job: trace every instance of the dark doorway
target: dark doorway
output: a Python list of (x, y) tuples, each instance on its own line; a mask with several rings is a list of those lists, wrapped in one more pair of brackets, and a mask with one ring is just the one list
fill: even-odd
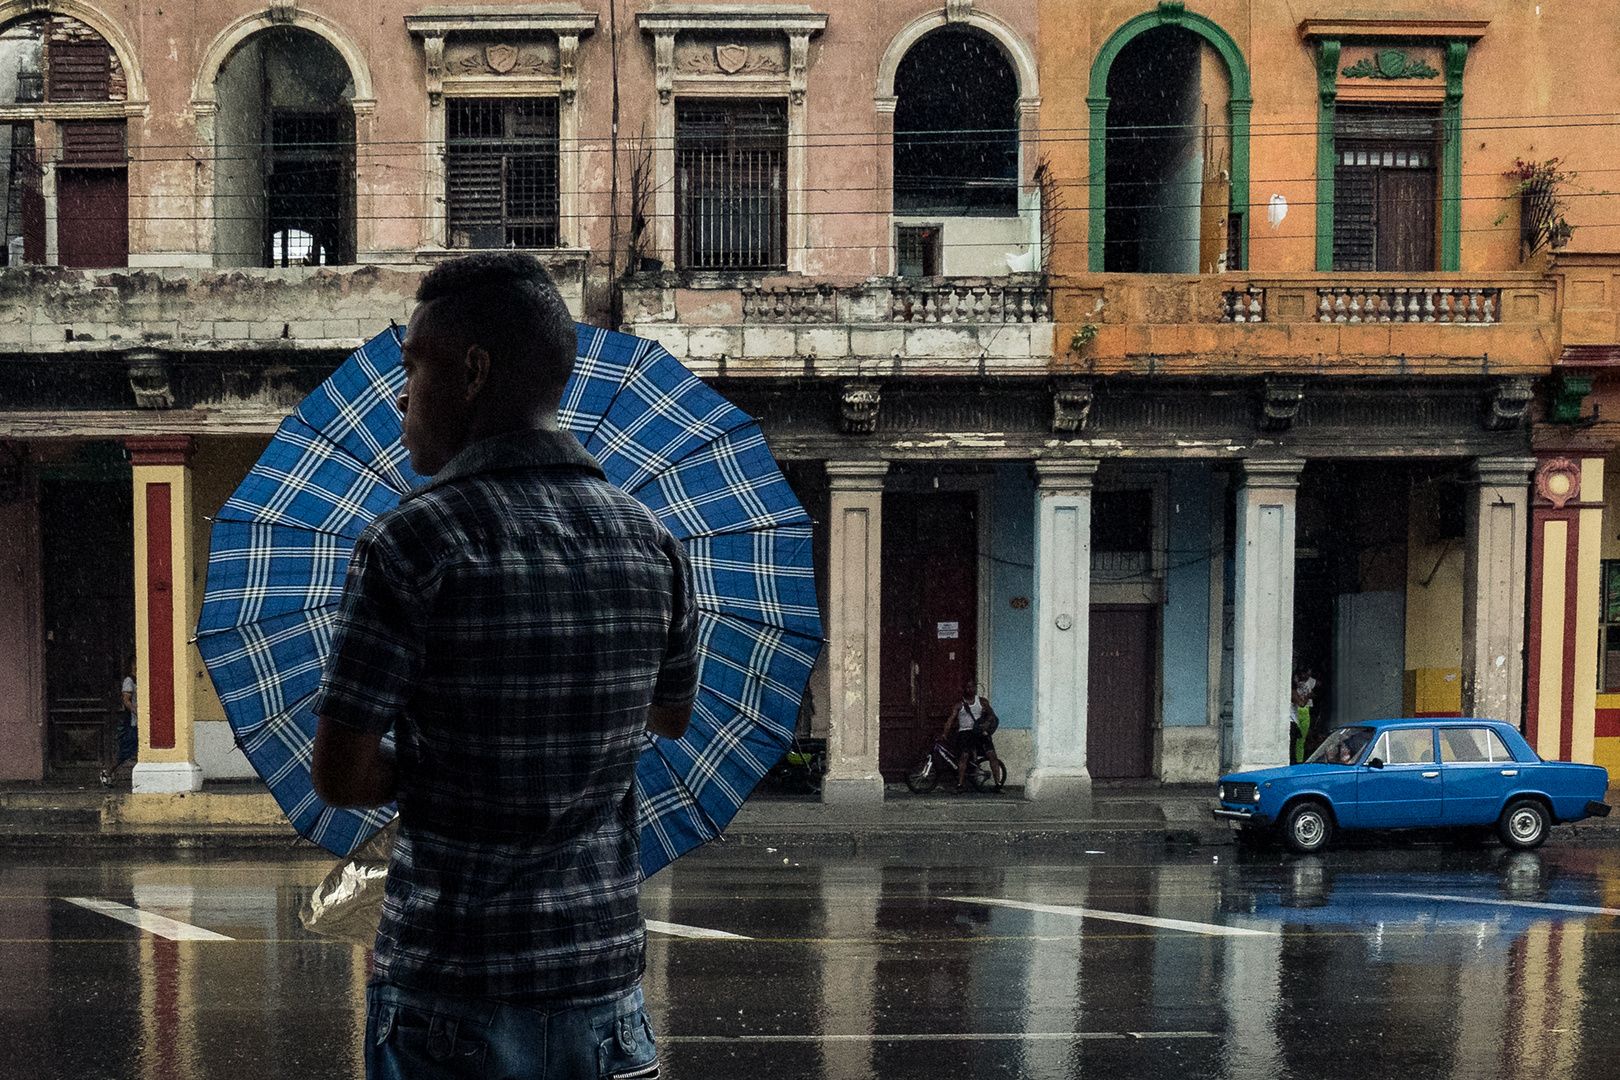
[(1156, 692), (1156, 651), (1157, 609), (1151, 605), (1095, 605), (1091, 607), (1087, 721), (1087, 764), (1091, 777), (1098, 779), (1146, 777), (1150, 775), (1152, 730)]
[(1399, 272), (1435, 270), (1438, 185), (1439, 117), (1417, 111), (1340, 107), (1335, 124), (1334, 270)]
[(972, 31), (945, 29), (929, 34), (913, 46), (900, 63), (895, 76), (896, 109), (894, 123), (893, 160), (894, 210), (901, 214), (974, 215), (1012, 215), (1017, 213), (1018, 175), (1018, 84), (1015, 72), (995, 41)]
[(883, 499), (881, 684), (880, 689), (880, 768), (886, 780), (898, 781), (924, 757), (966, 679), (977, 673), (977, 495), (973, 493), (910, 494), (886, 492)]
[(40, 509), (43, 553), (43, 602), (48, 723), (48, 770), (57, 778), (80, 776), (100, 767), (111, 736), (126, 661), (134, 650), (133, 495), (128, 465), (88, 463), (65, 471), (67, 477), (41, 480)]

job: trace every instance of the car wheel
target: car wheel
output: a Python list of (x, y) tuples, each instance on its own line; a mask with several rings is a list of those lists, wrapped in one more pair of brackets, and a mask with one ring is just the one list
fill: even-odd
[(1534, 799), (1522, 798), (1513, 801), (1505, 808), (1498, 822), (1498, 835), (1505, 845), (1520, 850), (1529, 850), (1539, 846), (1546, 838), (1550, 825), (1548, 812), (1543, 804)]
[(1288, 847), (1296, 853), (1305, 854), (1315, 853), (1324, 849), (1332, 837), (1333, 825), (1330, 813), (1322, 803), (1308, 800), (1295, 805), (1286, 814), (1283, 826), (1283, 837)]

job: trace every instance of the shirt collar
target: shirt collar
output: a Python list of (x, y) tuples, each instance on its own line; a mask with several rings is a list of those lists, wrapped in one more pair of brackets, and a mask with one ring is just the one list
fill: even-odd
[(507, 469), (565, 466), (582, 469), (601, 479), (606, 479), (601, 466), (570, 432), (558, 429), (524, 429), (494, 435), (468, 446), (458, 453), (428, 482), (409, 494), (416, 495), (472, 475)]

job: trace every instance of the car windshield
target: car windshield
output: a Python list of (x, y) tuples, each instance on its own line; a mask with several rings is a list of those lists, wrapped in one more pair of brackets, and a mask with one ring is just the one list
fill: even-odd
[(1352, 765), (1357, 762), (1374, 735), (1375, 729), (1371, 727), (1349, 726), (1333, 730), (1311, 756), (1307, 759), (1309, 763), (1322, 763)]

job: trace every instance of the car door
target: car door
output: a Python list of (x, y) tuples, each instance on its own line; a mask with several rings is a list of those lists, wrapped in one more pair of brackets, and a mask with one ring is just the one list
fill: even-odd
[(1443, 806), (1441, 773), (1435, 758), (1435, 728), (1391, 728), (1381, 733), (1367, 761), (1382, 760), (1382, 769), (1365, 765), (1359, 770), (1357, 780), (1358, 824), (1369, 827), (1399, 827), (1437, 825), (1441, 823)]
[(1501, 738), (1488, 727), (1441, 727), (1438, 732), (1442, 778), (1442, 823), (1449, 825), (1483, 825), (1493, 823), (1499, 814), (1508, 793), (1517, 783), (1518, 767)]

